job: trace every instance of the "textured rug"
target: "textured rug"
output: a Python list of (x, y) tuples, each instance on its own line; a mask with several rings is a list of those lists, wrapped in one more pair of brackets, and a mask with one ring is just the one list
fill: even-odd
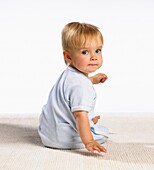
[(42, 146), (40, 139), (37, 132), (38, 122), (38, 116), (21, 117), (17, 116), (7, 117), (0, 117), (0, 170), (154, 170), (154, 117), (138, 116), (112, 116), (105, 116), (101, 119), (100, 123), (108, 127), (110, 131), (110, 135), (108, 141), (104, 145), (109, 152), (106, 154), (91, 153), (85, 150), (87, 149), (68, 150), (64, 150), (50, 149)]

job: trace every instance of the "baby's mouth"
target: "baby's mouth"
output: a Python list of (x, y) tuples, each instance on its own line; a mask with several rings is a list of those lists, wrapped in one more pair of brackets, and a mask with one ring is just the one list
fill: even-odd
[(97, 66), (97, 64), (88, 64), (88, 66)]

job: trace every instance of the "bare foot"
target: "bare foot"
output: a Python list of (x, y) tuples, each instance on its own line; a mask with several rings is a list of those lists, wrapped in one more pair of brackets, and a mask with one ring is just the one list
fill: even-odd
[(94, 116), (96, 117), (92, 118), (92, 120), (94, 123), (95, 125), (97, 123), (100, 118), (100, 116)]

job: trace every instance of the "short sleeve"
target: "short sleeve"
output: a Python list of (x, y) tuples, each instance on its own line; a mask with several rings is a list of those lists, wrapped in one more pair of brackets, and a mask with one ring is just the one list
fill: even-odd
[(70, 92), (69, 98), (70, 108), (72, 112), (80, 110), (83, 110), (89, 112), (94, 109), (95, 102), (96, 96), (96, 95), (95, 91), (92, 86), (85, 86), (81, 85), (77, 85), (73, 87), (72, 88)]

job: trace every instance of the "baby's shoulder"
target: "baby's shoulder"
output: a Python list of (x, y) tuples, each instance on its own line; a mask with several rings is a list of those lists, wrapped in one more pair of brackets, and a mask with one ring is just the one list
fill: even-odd
[(91, 83), (90, 79), (81, 73), (72, 72), (68, 72), (65, 76), (65, 78), (64, 79), (66, 84), (72, 86), (81, 86), (81, 87), (85, 86), (89, 86), (90, 85), (91, 87)]

